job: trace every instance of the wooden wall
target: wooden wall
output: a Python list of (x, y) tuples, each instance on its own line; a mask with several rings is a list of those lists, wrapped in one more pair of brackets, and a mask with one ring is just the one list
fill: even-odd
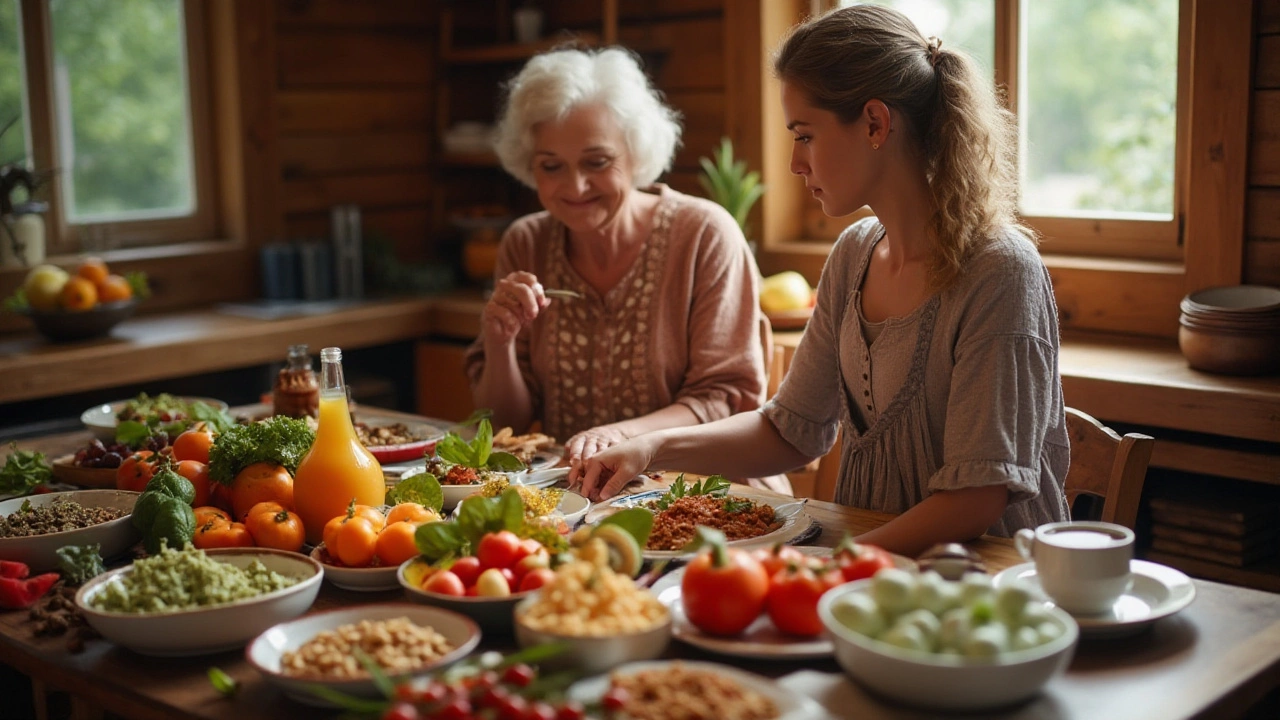
[(1249, 167), (1244, 268), (1244, 283), (1280, 286), (1280, 0), (1257, 0), (1255, 25), (1256, 55), (1254, 67)]

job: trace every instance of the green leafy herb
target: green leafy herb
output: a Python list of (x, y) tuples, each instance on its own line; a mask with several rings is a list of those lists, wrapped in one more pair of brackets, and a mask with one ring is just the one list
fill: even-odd
[(314, 442), (315, 434), (303, 420), (276, 416), (265, 421), (232, 427), (218, 435), (210, 450), (209, 473), (213, 481), (229, 485), (243, 468), (257, 462), (273, 462), (284, 466), (293, 473)]
[(744, 512), (751, 509), (755, 504), (749, 499), (735, 500), (726, 498), (723, 504), (723, 508), (725, 512), (730, 514)]
[(239, 683), (218, 667), (215, 666), (208, 669), (208, 676), (211, 683), (217, 692), (224, 696), (233, 696), (239, 689)]
[(200, 401), (195, 401), (191, 407), (191, 415), (194, 420), (205, 423), (210, 430), (218, 434), (224, 433), (237, 425), (234, 419), (225, 411)]
[(654, 514), (646, 509), (638, 507), (634, 507), (618, 511), (602, 520), (599, 525), (615, 524), (621, 527), (635, 538), (640, 548), (646, 547), (649, 536), (651, 532), (654, 520)]
[(11, 452), (0, 472), (0, 495), (26, 495), (38, 486), (52, 481), (52, 471), (42, 452), (18, 450), (16, 443), (11, 443)]
[(486, 469), (498, 471), (518, 471), (526, 469), (526, 465), (512, 454), (504, 452), (492, 452), (492, 427), (487, 417), (481, 417), (475, 436), (470, 442), (464, 440), (457, 434), (450, 432), (436, 444), (435, 453), (439, 458), (454, 464), (477, 469)]
[(20, 288), (11, 296), (5, 298), (2, 305), (5, 310), (15, 313), (23, 313), (30, 309), (29, 303), (25, 294), (24, 290)]
[(140, 271), (133, 271), (125, 273), (125, 278), (129, 285), (133, 293), (134, 298), (141, 300), (149, 298), (151, 293), (146, 272)]
[(676, 478), (668, 492), (655, 502), (654, 506), (659, 512), (667, 509), (674, 502), (681, 497), (703, 495), (714, 497), (723, 497), (727, 495), (731, 486), (729, 481), (722, 475), (713, 475), (695, 483), (691, 486), (686, 486), (683, 473)]
[(387, 491), (385, 502), (390, 505), (408, 502), (417, 503), (433, 510), (438, 513), (442, 510), (443, 502), (443, 491), (436, 477), (430, 473), (421, 473), (401, 479), (393, 488)]
[(151, 429), (147, 424), (133, 420), (125, 420), (118, 423), (116, 427), (116, 441), (135, 449), (139, 447), (152, 433)]
[(60, 547), (55, 551), (60, 569), (68, 581), (72, 584), (79, 585), (105, 572), (99, 544), (89, 544), (81, 546), (71, 545)]
[(524, 506), (519, 494), (514, 488), (508, 488), (500, 496), (493, 498), (472, 495), (461, 502), (456, 520), (440, 521), (420, 525), (415, 534), (415, 541), (420, 552), (431, 562), (452, 557), (469, 555), (484, 534), (506, 530), (518, 534), (524, 526)]

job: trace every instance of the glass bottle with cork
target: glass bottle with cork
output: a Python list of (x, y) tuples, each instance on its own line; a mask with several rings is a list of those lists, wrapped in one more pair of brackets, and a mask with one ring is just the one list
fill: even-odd
[(273, 414), (296, 418), (315, 417), (318, 412), (320, 392), (320, 384), (312, 368), (307, 344), (290, 345), (285, 367), (280, 370), (273, 391)]
[(322, 349), (319, 400), (319, 419), (315, 443), (300, 463), (294, 478), (294, 508), (304, 523), (308, 543), (317, 544), (322, 540), (324, 525), (333, 518), (344, 514), (351, 502), (376, 508), (384, 504), (386, 487), (382, 469), (379, 463), (358, 438), (350, 413), (343, 375), (340, 348), (332, 347)]

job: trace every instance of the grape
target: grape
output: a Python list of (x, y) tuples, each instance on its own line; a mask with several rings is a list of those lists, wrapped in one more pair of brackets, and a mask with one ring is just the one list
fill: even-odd
[(99, 460), (99, 467), (108, 468), (118, 468), (121, 464), (123, 460), (120, 454), (113, 452), (107, 452)]

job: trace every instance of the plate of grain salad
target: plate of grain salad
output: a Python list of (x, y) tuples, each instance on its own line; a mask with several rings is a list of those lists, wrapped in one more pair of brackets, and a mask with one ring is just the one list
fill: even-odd
[(720, 720), (820, 720), (827, 717), (825, 711), (814, 701), (790, 690), (765, 677), (716, 663), (682, 660), (637, 662), (621, 665), (608, 674), (581, 680), (569, 688), (569, 697), (585, 704), (597, 703), (612, 690), (622, 701), (620, 715), (632, 720), (663, 720), (674, 717), (713, 718)]
[(300, 616), (309, 609), (319, 589), (324, 570), (318, 562), (298, 553), (259, 547), (200, 550), (188, 546), (181, 550), (164, 547), (161, 552), (92, 579), (78, 590), (75, 601), (89, 625), (113, 643), (148, 656), (194, 656), (241, 648), (269, 627)]
[(476, 623), (460, 613), (427, 605), (404, 603), (380, 603), (316, 613), (271, 627), (251, 642), (246, 650), (246, 659), (272, 684), (278, 687), (294, 700), (310, 705), (330, 706), (324, 699), (310, 689), (318, 685), (355, 697), (382, 698), (374, 681), (355, 658), (355, 649), (361, 650), (391, 677), (401, 679), (423, 676), (438, 670), (468, 655), (479, 643), (482, 634)]
[(23, 562), (35, 573), (57, 569), (56, 550), (67, 545), (98, 544), (104, 559), (122, 554), (140, 539), (129, 519), (139, 493), (110, 489), (99, 489), (42, 494), (10, 499), (0, 503), (0, 559)]

